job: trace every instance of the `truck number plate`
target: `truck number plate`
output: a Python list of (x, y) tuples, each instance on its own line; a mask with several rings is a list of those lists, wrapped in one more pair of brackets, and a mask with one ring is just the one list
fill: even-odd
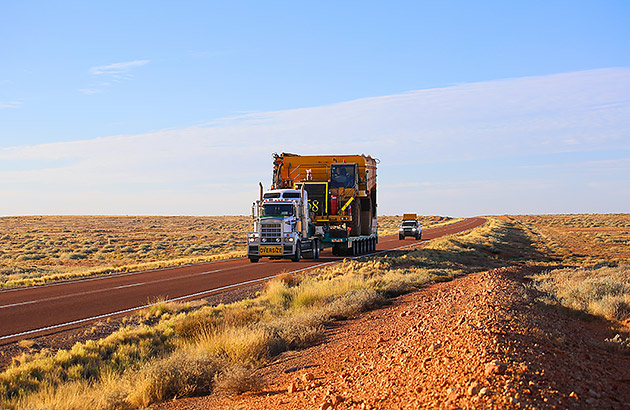
[(260, 255), (282, 255), (282, 247), (278, 246), (261, 246), (260, 249)]

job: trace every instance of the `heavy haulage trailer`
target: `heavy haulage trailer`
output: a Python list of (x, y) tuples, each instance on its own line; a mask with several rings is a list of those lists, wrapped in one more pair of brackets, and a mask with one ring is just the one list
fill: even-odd
[(251, 262), (258, 262), (261, 257), (269, 257), (273, 259), (288, 258), (298, 262), (302, 256), (317, 259), (322, 249), (331, 248), (334, 255), (359, 255), (374, 251), (378, 242), (377, 223), (376, 178), (377, 160), (369, 156), (359, 155), (302, 156), (288, 153), (274, 154), (272, 187), (266, 192), (260, 183), (260, 198), (253, 204), (252, 211), (255, 229), (247, 234), (247, 255)]

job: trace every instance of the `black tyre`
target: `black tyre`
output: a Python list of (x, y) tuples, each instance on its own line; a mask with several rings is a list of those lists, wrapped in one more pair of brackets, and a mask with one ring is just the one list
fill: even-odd
[(296, 250), (294, 255), (292, 256), (291, 260), (294, 262), (298, 262), (301, 258), (301, 243), (299, 242), (297, 242), (296, 246)]
[(399, 240), (404, 240), (405, 236), (403, 235), (399, 235)]

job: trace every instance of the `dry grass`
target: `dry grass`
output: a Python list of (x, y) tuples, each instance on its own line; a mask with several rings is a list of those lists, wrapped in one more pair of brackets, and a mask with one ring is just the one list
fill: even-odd
[[(245, 256), (245, 234), (251, 227), (251, 218), (247, 216), (195, 217), (178, 216), (164, 217), (134, 216), (33, 216), (29, 217), (0, 217), (0, 287), (29, 286), (80, 277), (153, 269)], [(379, 216), (380, 234), (385, 235), (396, 233), (401, 218), (397, 216)], [(421, 218), (423, 226), (434, 226), (452, 221), (449, 217), (429, 216)]]
[[(0, 377), (0, 401), (6, 408), (76, 408), (81, 403), (89, 403), (93, 409), (141, 408), (152, 403), (172, 398), (206, 393), (218, 389), (228, 392), (239, 392), (257, 388), (250, 371), (283, 351), (305, 347), (321, 341), (326, 325), (334, 320), (351, 316), (379, 305), (389, 296), (412, 290), (431, 281), (447, 280), (467, 270), (457, 256), (461, 251), (440, 250), (442, 261), (431, 260), (433, 249), (408, 252), (395, 252), (385, 257), (346, 261), (308, 274), (292, 275), (284, 274), (269, 282), (258, 297), (226, 305), (210, 306), (196, 306), (158, 302), (140, 314), (158, 320), (154, 326), (126, 327), (101, 340), (79, 343), (69, 350), (36, 353), (19, 357)], [(436, 243), (443, 248), (449, 248), (445, 243)], [(464, 238), (475, 239), (468, 233)]]
[(36, 216), (32, 217), (0, 217), (0, 287), (25, 286), (83, 276), (140, 270), (203, 262), (220, 258), (245, 256), (245, 233), (251, 226), (251, 217), (178, 217), (70, 216)]
[[(158, 320), (154, 326), (127, 327), (102, 340), (79, 344), (69, 351), (45, 352), (19, 357), (0, 377), (0, 404), (8, 408), (69, 409), (89, 407), (95, 409), (142, 408), (152, 403), (172, 398), (206, 393), (219, 389), (226, 392), (236, 393), (258, 388), (250, 372), (283, 351), (305, 347), (321, 341), (327, 324), (334, 320), (351, 316), (379, 305), (389, 297), (416, 289), (430, 282), (446, 280), (470, 272), (518, 264), (555, 265), (567, 247), (561, 244), (558, 236), (548, 236), (550, 221), (542, 216), (542, 222), (526, 217), (491, 218), (486, 225), (467, 233), (431, 241), (423, 249), (391, 252), (382, 256), (349, 260), (308, 273), (296, 275), (284, 274), (269, 282), (258, 297), (226, 305), (213, 306), (158, 303), (141, 314)], [(580, 275), (584, 277), (583, 294), (575, 290), (568, 292), (574, 300), (614, 317), (626, 317), (628, 301), (612, 302), (611, 296), (627, 295), (627, 268), (600, 268), (548, 273), (540, 289), (551, 293), (552, 284), (575, 282)], [(582, 225), (587, 222), (563, 220), (573, 229), (571, 223)], [(592, 256), (579, 260), (581, 264), (595, 260)], [(585, 231), (586, 241), (592, 240), (590, 231)], [(554, 243), (559, 245), (548, 253)]]
[(630, 263), (630, 214), (594, 214), (592, 215), (524, 215), (507, 217), (521, 229), (529, 235), (536, 247), (542, 252), (565, 264), (580, 266), (591, 266), (601, 262)]
[(533, 277), (534, 281), (534, 287), (546, 295), (544, 299), (549, 302), (559, 304), (568, 308), (582, 311), (614, 321), (630, 321), (630, 264), (613, 267), (608, 266), (587, 268), (572, 268), (553, 270)]

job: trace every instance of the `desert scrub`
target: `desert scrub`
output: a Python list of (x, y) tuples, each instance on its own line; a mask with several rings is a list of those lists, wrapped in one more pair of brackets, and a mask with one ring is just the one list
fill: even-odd
[(507, 217), (527, 232), (536, 247), (562, 261), (564, 265), (581, 266), (591, 266), (603, 262), (613, 262), (619, 264), (630, 264), (630, 214), (598, 214), (578, 215), (523, 215)]
[[(205, 262), (218, 259), (245, 257), (245, 234), (251, 227), (251, 217), (241, 216), (203, 217), (182, 217), (66, 216), (36, 216), (32, 217), (0, 217), (0, 273), (0, 288), (38, 285), (73, 278)], [(400, 217), (379, 217), (381, 235), (397, 233)], [(422, 225), (426, 227), (453, 222), (452, 218), (437, 216), (421, 216)], [(3, 276), (2, 272), (12, 272)]]
[(193, 256), (184, 258), (168, 259), (161, 261), (128, 264), (114, 263), (110, 267), (98, 268), (83, 268), (68, 272), (63, 273), (42, 269), (44, 268), (30, 268), (18, 270), (17, 272), (4, 277), (4, 282), (0, 282), (0, 288), (6, 288), (20, 286), (32, 286), (45, 284), (58, 281), (102, 275), (156, 269), (228, 259), (241, 258), (246, 256), (245, 251), (235, 251), (205, 256)]
[(533, 287), (543, 293), (542, 300), (549, 303), (558, 304), (568, 308), (585, 312), (615, 321), (624, 321), (630, 319), (630, 265), (623, 265), (614, 267), (605, 266), (601, 267), (570, 268), (554, 270), (533, 276)]
[[(0, 376), (0, 404), (11, 409), (80, 408), (88, 402), (91, 409), (140, 408), (168, 399), (211, 392), (215, 389), (238, 392), (257, 388), (251, 376), (252, 370), (284, 351), (309, 346), (322, 340), (326, 325), (335, 320), (352, 316), (381, 304), (389, 297), (411, 291), (433, 281), (444, 281), (465, 273), (500, 264), (494, 256), (482, 251), (481, 247), (501, 247), (509, 228), (498, 222), (488, 224), (479, 230), (437, 241), (428, 248), (349, 260), (306, 273), (281, 275), (268, 282), (257, 297), (225, 305), (185, 307), (161, 300), (140, 314), (154, 325), (128, 326), (101, 340), (81, 343), (67, 351), (37, 353), (20, 357)], [(472, 256), (478, 264), (471, 268), (465, 265)], [(496, 229), (506, 231), (497, 236), (493, 234)]]
[(36, 285), (64, 279), (125, 271), (203, 262), (217, 258), (245, 256), (245, 233), (250, 227), (252, 218), (243, 216), (197, 217), (57, 216), (26, 216), (22, 217), (0, 217), (0, 273), (12, 271), (11, 275), (0, 275), (0, 287), (25, 286)]

